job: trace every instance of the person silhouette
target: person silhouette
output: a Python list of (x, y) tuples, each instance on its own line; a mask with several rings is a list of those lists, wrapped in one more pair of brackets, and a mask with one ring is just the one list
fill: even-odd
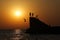
[(35, 16), (38, 17), (38, 15)]
[(31, 11), (29, 15), (31, 16)]
[(32, 18), (34, 15), (34, 13), (32, 13)]
[(24, 17), (24, 22), (26, 22), (26, 19)]

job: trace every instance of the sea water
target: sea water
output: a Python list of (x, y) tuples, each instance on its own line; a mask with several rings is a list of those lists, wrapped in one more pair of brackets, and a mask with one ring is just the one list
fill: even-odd
[(9, 31), (11, 30), (1, 31), (0, 32), (0, 40), (28, 40), (28, 37), (26, 33), (23, 33), (25, 32), (19, 29), (17, 29), (13, 30)]
[(42, 34), (36, 35), (32, 35), (28, 34), (23, 31), (19, 29), (14, 29), (16, 30), (0, 30), (0, 40), (60, 40), (60, 35), (58, 34), (44, 34), (40, 35)]

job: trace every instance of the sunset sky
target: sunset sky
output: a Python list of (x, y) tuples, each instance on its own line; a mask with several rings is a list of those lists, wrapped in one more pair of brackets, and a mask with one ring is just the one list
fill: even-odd
[[(0, 0), (0, 28), (17, 28), (15, 27), (27, 28), (29, 25), (29, 21), (28, 23), (29, 17), (28, 19), (29, 15), (29, 12), (31, 12), (35, 14), (36, 16), (37, 14), (39, 19), (47, 24), (51, 25), (52, 26), (60, 26), (60, 1), (58, 0)], [(27, 21), (25, 24), (24, 19), (24, 18), (28, 20)], [(17, 12), (18, 14), (16, 14)], [(19, 14), (19, 13), (20, 13), (21, 14)]]

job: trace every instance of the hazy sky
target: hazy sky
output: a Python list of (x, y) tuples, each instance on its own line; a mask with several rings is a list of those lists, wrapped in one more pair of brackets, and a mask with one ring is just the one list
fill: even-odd
[[(28, 25), (28, 17), (29, 15), (28, 14), (29, 14), (29, 12), (33, 12), (35, 15), (38, 15), (38, 18), (44, 22), (48, 24), (53, 26), (59, 26), (60, 25), (60, 0), (0, 0), (0, 24), (1, 24), (1, 26), (5, 26), (8, 27), (8, 26), (23, 26), (23, 27)], [(14, 10), (21, 10), (23, 12), (23, 16), (17, 19), (16, 17), (15, 18), (12, 16), (13, 15), (13, 11), (15, 12)], [(23, 22), (23, 18), (26, 18), (27, 19), (27, 23), (25, 23)], [(21, 23), (18, 23), (21, 22)], [(25, 25), (26, 24), (26, 25)], [(23, 26), (24, 25), (24, 26)]]

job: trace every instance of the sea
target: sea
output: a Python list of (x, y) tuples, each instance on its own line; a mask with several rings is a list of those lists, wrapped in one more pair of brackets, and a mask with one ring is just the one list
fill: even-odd
[(31, 35), (29, 33), (25, 33), (25, 31), (20, 29), (15, 29), (13, 30), (0, 30), (0, 40), (60, 40), (60, 34), (43, 34)]

